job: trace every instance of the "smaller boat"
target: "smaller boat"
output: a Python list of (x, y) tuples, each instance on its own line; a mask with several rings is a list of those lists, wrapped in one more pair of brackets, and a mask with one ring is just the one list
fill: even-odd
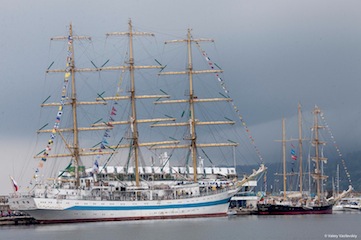
[(361, 211), (361, 197), (352, 197), (348, 198), (342, 198), (338, 203), (333, 206), (333, 211), (342, 211), (347, 212), (352, 211)]
[(247, 183), (240, 191), (231, 198), (228, 213), (228, 215), (247, 215), (256, 214), (257, 212), (257, 203), (261, 196), (257, 195), (254, 191), (254, 187), (258, 185), (256, 180), (252, 180)]
[(332, 212), (332, 204), (317, 204), (317, 202), (313, 202), (308, 205), (305, 205), (292, 202), (281, 202), (277, 203), (273, 202), (275, 203), (269, 203), (259, 204), (257, 205), (258, 209), (258, 214), (263, 215), (288, 215), (311, 214), (331, 214)]

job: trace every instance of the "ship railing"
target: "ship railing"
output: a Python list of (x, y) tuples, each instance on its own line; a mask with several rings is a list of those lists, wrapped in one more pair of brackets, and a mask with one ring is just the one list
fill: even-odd
[[(95, 195), (86, 195), (78, 196), (62, 194), (57, 194), (55, 197), (60, 200), (71, 199), (79, 199), (99, 201), (99, 200), (108, 201), (137, 201), (160, 200), (165, 200), (182, 199), (193, 198), (195, 193), (198, 196), (208, 196), (231, 190), (237, 187), (234, 185), (224, 185), (217, 187), (207, 186), (203, 186), (199, 187), (199, 192), (193, 193), (187, 191), (181, 188), (179, 189), (167, 189), (161, 193), (160, 191), (147, 189), (148, 190), (120, 191), (109, 191), (105, 189), (98, 189), (100, 190), (99, 194)], [(30, 198), (35, 196), (28, 193), (21, 194), (13, 194), (15, 198)]]
[[(164, 200), (185, 199), (194, 197), (194, 195), (190, 193), (184, 192), (178, 192), (175, 190), (170, 190), (169, 188), (169, 192), (163, 195), (158, 195), (155, 190), (150, 198), (150, 194), (149, 196), (151, 190), (128, 191), (122, 192), (110, 192), (110, 194), (102, 194), (98, 196), (82, 196), (81, 198), (85, 200), (92, 200), (97, 201), (101, 200), (106, 201), (147, 201), (151, 199), (154, 200)], [(235, 188), (235, 186), (223, 186), (215, 188), (210, 186), (208, 187), (200, 187), (199, 196), (207, 196), (216, 194), (228, 191)], [(36, 196), (31, 193), (13, 193), (8, 195), (12, 198), (31, 198)], [(60, 194), (55, 197), (58, 199), (67, 199), (74, 198), (74, 196), (71, 196)], [(105, 190), (104, 193), (108, 193)]]
[(11, 193), (13, 194), (9, 194), (10, 198), (30, 198), (34, 197), (34, 194), (26, 193)]
[[(194, 195), (190, 193), (184, 192), (183, 193), (175, 191), (169, 191), (169, 193), (163, 195), (159, 195), (155, 190), (150, 198), (150, 190), (141, 190), (139, 191), (132, 191), (116, 192), (112, 192), (108, 195), (104, 194), (100, 194), (99, 196), (84, 196), (81, 198), (85, 200), (89, 200), (100, 201), (98, 200), (107, 201), (139, 201), (160, 200), (166, 200), (185, 199), (194, 197)], [(224, 187), (216, 189), (203, 189), (200, 191), (198, 196), (207, 196), (216, 194), (228, 191), (235, 188), (233, 185), (229, 187)], [(63, 197), (68, 198), (65, 194)]]

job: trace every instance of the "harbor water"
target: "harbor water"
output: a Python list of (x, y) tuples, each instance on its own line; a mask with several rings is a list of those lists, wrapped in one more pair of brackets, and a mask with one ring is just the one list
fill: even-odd
[(317, 215), (261, 216), (252, 215), (244, 216), (235, 216), (215, 218), (182, 219), (170, 220), (139, 221), (117, 222), (108, 222), (65, 224), (4, 226), (0, 227), (0, 239), (13, 240), (25, 239), (28, 240), (56, 240), (61, 239), (76, 240), (131, 239), (154, 240), (190, 240), (197, 239), (213, 240), (228, 239), (237, 240), (241, 239), (250, 240), (266, 239), (285, 240), (293, 239), (298, 240), (311, 239), (361, 239), (361, 213), (333, 213), (335, 214)]

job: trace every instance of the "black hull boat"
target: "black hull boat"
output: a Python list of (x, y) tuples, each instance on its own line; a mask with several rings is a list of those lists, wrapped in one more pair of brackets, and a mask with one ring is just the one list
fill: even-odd
[(332, 214), (332, 209), (333, 205), (331, 204), (316, 206), (296, 206), (277, 204), (257, 204), (258, 214), (261, 215), (289, 215), (310, 214)]

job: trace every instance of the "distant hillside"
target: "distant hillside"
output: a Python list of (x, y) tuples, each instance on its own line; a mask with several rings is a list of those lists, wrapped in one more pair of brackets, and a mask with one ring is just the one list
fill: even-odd
[[(345, 171), (342, 161), (338, 158), (330, 156), (328, 160), (328, 164), (324, 164), (324, 174), (329, 176), (327, 183), (323, 188), (328, 191), (332, 191), (332, 178), (336, 180), (337, 165), (339, 165), (340, 181), (340, 191), (348, 189), (349, 183), (348, 178)], [(357, 151), (346, 155), (345, 159), (345, 163), (346, 167), (351, 179), (353, 188), (358, 192), (361, 192), (361, 151)], [(279, 191), (283, 189), (282, 176), (278, 175), (275, 175), (275, 173), (281, 174), (283, 170), (281, 163), (271, 163), (269, 164), (265, 163), (266, 167), (268, 168), (266, 176), (267, 187), (267, 191)], [(245, 173), (250, 174), (253, 169), (258, 169), (258, 165), (237, 165), (237, 171), (240, 177)], [(292, 177), (288, 177), (288, 183), (292, 185), (287, 187), (291, 190), (295, 190), (298, 189), (298, 176), (294, 176)], [(292, 165), (292, 162), (287, 162), (287, 171), (288, 173), (292, 172), (292, 168), (295, 173), (298, 172), (298, 166), (296, 161), (294, 165)], [(259, 180), (257, 190), (264, 190), (264, 178)], [(308, 174), (304, 174), (304, 188), (308, 189), (309, 186), (308, 181)], [(308, 171), (307, 162), (306, 158), (304, 166), (305, 171)], [(311, 181), (311, 188), (315, 184)]]

